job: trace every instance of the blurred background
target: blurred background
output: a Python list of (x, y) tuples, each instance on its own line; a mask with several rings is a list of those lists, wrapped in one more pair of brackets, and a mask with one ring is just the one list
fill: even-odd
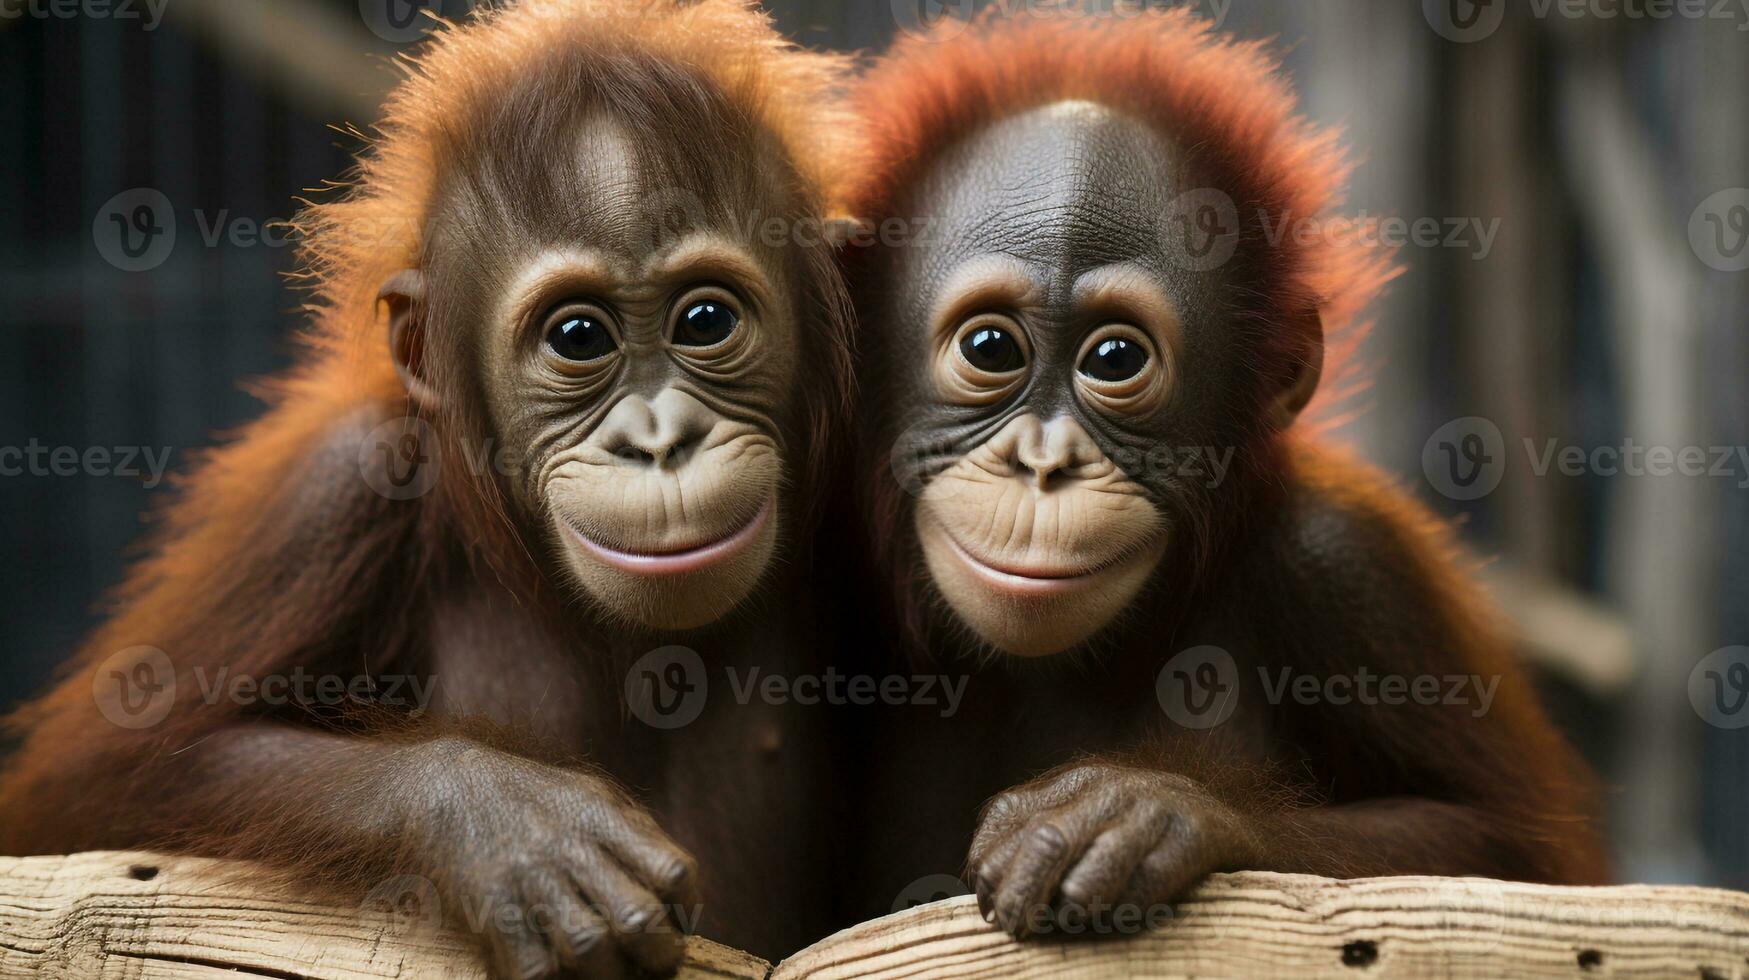
[[(1749, 456), (1749, 0), (1181, 0), (1234, 35), (1275, 39), (1314, 120), (1343, 125), (1361, 157), (1350, 208), (1377, 219), (1405, 263), (1361, 355), (1372, 382), (1344, 406), (1337, 432), (1461, 527), (1564, 725), (1604, 775), (1622, 879), (1749, 885)], [(242, 385), (287, 364), (300, 296), (283, 282), (295, 252), (283, 228), (300, 195), (343, 173), (382, 96), (429, 26), (419, 7), (460, 17), (469, 0), (0, 0), (0, 490), (1, 707), (34, 692), (85, 633), (141, 534), (143, 513), (163, 497), (193, 451), (259, 410)], [(806, 45), (873, 52), (930, 18), (989, 6), (969, 0), (769, 0), (778, 23)], [(1141, 4), (1105, 1), (1116, 17)]]

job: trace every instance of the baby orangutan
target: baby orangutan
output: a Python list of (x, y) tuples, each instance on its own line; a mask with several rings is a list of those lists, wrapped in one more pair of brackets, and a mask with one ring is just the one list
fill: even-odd
[[(1014, 935), (1070, 930), (1065, 919), (1163, 907), (1213, 871), (1253, 869), (1341, 876), (1417, 873), (1588, 883), (1604, 875), (1585, 768), (1546, 720), (1474, 589), (1456, 569), (1446, 529), (1372, 470), (1306, 436), (1294, 423), (1319, 385), (1327, 350), (1389, 276), (1388, 259), (1350, 237), (1295, 234), (1303, 223), (1329, 220), (1346, 168), (1332, 136), (1299, 118), (1275, 64), (1259, 47), (1225, 41), (1183, 10), (1107, 19), (1056, 12), (939, 25), (934, 35), (902, 41), (853, 88), (869, 164), (849, 180), (845, 208), (869, 229), (845, 254), (865, 338), (868, 540), (894, 600), (890, 619), (925, 652), (975, 671), (958, 715), (899, 710), (876, 726), (858, 768), (870, 775), (863, 915), (884, 910), (909, 880), (966, 867), (985, 914)], [(1419, 678), (1475, 678), (1489, 702), (1288, 697), (1287, 684), (1309, 676), (1320, 692), (1369, 676), (1423, 691)]]

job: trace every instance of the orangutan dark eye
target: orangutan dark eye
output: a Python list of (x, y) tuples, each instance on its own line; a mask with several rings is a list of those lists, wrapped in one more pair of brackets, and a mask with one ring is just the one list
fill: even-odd
[(610, 354), (616, 349), (616, 345), (603, 320), (587, 313), (568, 312), (555, 315), (546, 337), (547, 343), (554, 353), (567, 361), (584, 362), (595, 360)]
[(730, 337), (740, 322), (738, 314), (723, 301), (709, 300), (694, 303), (686, 307), (676, 325), (673, 341), (677, 346), (698, 347), (709, 347), (717, 345)]
[(961, 341), (960, 349), (967, 362), (977, 369), (993, 374), (1005, 374), (1021, 369), (1025, 363), (1023, 351), (1017, 339), (1008, 331), (995, 327), (978, 327), (968, 332)]
[(1149, 354), (1141, 344), (1129, 339), (1114, 337), (1097, 343), (1087, 354), (1079, 368), (1081, 373), (1095, 380), (1105, 382), (1121, 382), (1136, 377), (1148, 364)]

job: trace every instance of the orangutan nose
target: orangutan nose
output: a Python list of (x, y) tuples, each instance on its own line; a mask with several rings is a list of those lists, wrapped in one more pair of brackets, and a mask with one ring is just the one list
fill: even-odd
[(1017, 477), (1042, 490), (1073, 477), (1071, 470), (1102, 458), (1103, 454), (1091, 437), (1079, 423), (1067, 416), (1059, 416), (1045, 423), (1030, 413), (1016, 418), (991, 440), (992, 447)]
[(715, 413), (690, 395), (671, 388), (663, 390), (654, 400), (633, 396), (621, 400), (604, 420), (596, 438), (601, 446), (623, 462), (657, 468), (681, 466), (709, 434), (716, 419)]

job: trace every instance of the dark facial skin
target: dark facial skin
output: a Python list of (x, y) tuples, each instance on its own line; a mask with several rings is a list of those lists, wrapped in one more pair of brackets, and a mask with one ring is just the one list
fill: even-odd
[[(432, 328), (471, 334), (479, 357), (471, 380), (483, 399), (489, 436), (512, 464), (510, 499), (596, 615), (611, 623), (670, 630), (703, 627), (727, 614), (759, 584), (787, 518), (779, 494), (794, 408), (782, 398), (801, 366), (790, 260), (779, 249), (706, 220), (665, 228), (650, 201), (665, 194), (666, 178), (639, 164), (637, 147), (611, 118), (597, 115), (580, 127), (562, 208), (518, 209), (460, 182), (438, 213), (429, 269), (417, 279), (447, 321)], [(412, 391), (442, 402), (414, 365), (403, 365)], [(399, 333), (427, 328), (400, 320)], [(406, 351), (417, 341), (397, 339), (396, 349)]]
[[(1600, 872), (1594, 844), (1562, 795), (1583, 778), (1479, 618), (1485, 614), (1443, 556), (1426, 520), (1368, 471), (1336, 464), (1280, 435), (1317, 384), (1318, 356), (1292, 370), (1262, 365), (1232, 313), (1247, 257), (1201, 269), (1174, 245), (1173, 198), (1219, 182), (1151, 126), (1100, 106), (1065, 102), (1017, 114), (970, 135), (935, 159), (900, 211), (932, 218), (929, 240), (873, 256), (868, 281), (856, 283), (868, 335), (897, 338), (873, 350), (878, 430), (899, 442), (891, 457), (906, 496), (896, 526), (872, 533), (911, 536), (900, 558), (920, 569), (905, 603), (925, 605), (931, 656), (949, 670), (973, 673), (957, 716), (919, 705), (887, 713), (871, 738), (866, 915), (883, 910), (910, 880), (963, 870), (987, 918), (1010, 934), (1094, 935), (1136, 927), (1213, 871), (1253, 869), (1343, 876), (1413, 872), (1588, 881)], [(1472, 703), (1361, 705), (1270, 696), (1264, 682), (1285, 668), (1315, 677), (1473, 675), (1498, 681), (1500, 697), (1480, 716)], [(1172, 690), (1171, 657), (1201, 644), (1219, 648), (1229, 715), (1208, 726), (1165, 709), (1157, 692)], [(1163, 447), (1233, 449), (1227, 479), (1158, 462)], [(998, 370), (982, 370), (955, 340), (995, 328), (1015, 334), (1021, 356), (979, 358)], [(1088, 377), (1087, 351), (1115, 336), (1149, 355), (1091, 365), (1094, 374), (1135, 376), (1129, 383)]]
[(893, 304), (884, 321), (902, 326), (910, 346), (931, 356), (891, 364), (903, 431), (895, 455), (907, 485), (924, 485), (915, 521), (935, 586), (980, 638), (1002, 651), (1044, 657), (1082, 643), (1131, 603), (1165, 554), (1186, 548), (1182, 517), (1201, 491), (1157, 453), (1162, 446), (1233, 446), (1238, 429), (1218, 424), (1221, 394), (1236, 383), (1238, 358), (1221, 318), (1220, 278), (1186, 268), (1165, 218), (1176, 195), (1196, 185), (1179, 152), (1146, 126), (1087, 103), (1062, 103), (997, 124), (946, 157), (917, 196), (917, 213), (935, 217), (924, 243), (895, 253)]

